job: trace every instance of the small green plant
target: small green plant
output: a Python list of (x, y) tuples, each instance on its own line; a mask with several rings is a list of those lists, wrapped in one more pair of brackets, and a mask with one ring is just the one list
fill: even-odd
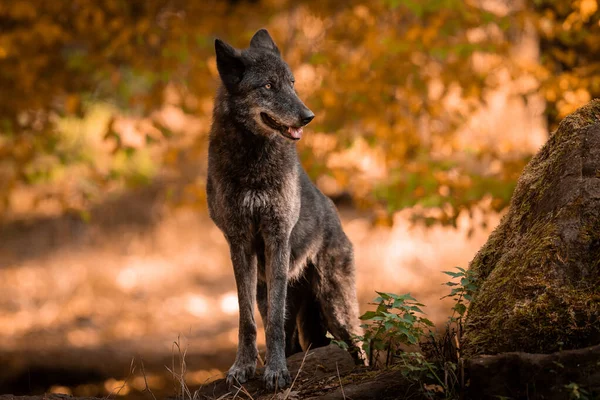
[(365, 330), (364, 336), (358, 338), (363, 344), (363, 348), (367, 355), (370, 365), (374, 368), (381, 364), (383, 357), (385, 366), (389, 366), (400, 352), (402, 346), (418, 345), (420, 338), (424, 335), (426, 327), (433, 327), (433, 322), (420, 315), (424, 314), (420, 307), (425, 307), (409, 294), (398, 295), (390, 293), (377, 292), (379, 296), (371, 304), (376, 305), (376, 310), (368, 311), (359, 318), (366, 322), (362, 326)]
[[(452, 287), (451, 292), (442, 298), (451, 298), (455, 301), (452, 309), (452, 313), (448, 320), (447, 326), (444, 335), (438, 340), (432, 336), (430, 338), (431, 347), (437, 353), (439, 362), (443, 365), (445, 386), (453, 388), (458, 387), (465, 388), (464, 375), (464, 360), (462, 354), (462, 349), (464, 322), (468, 309), (468, 305), (472, 300), (478, 288), (476, 284), (476, 277), (473, 272), (460, 267), (456, 267), (456, 272), (452, 271), (442, 271), (453, 279), (445, 283), (446, 286)], [(455, 282), (456, 278), (460, 281)]]
[(448, 286), (453, 287), (450, 293), (441, 299), (452, 297), (456, 302), (452, 308), (453, 312), (449, 319), (450, 324), (456, 323), (462, 328), (463, 321), (466, 314), (468, 302), (472, 301), (473, 296), (477, 289), (476, 278), (472, 272), (460, 267), (455, 267), (459, 272), (447, 271), (443, 271), (444, 274), (448, 275), (454, 279), (459, 278), (460, 282), (449, 281), (443, 284)]
[(342, 349), (343, 350), (348, 350), (349, 348), (348, 344), (345, 341), (341, 340), (336, 340), (333, 335), (329, 332), (327, 332), (326, 335), (326, 337), (330, 339), (331, 343), (336, 345)]
[(589, 400), (590, 398), (590, 393), (579, 385), (579, 384), (572, 382), (567, 385), (565, 385), (565, 388), (568, 389), (569, 397), (570, 399), (585, 400)]
[(422, 352), (404, 352), (399, 355), (399, 363), (402, 367), (402, 374), (404, 378), (418, 385), (421, 389), (423, 396), (428, 399), (449, 398), (448, 393), (450, 393), (447, 386), (443, 381), (440, 368), (436, 364), (429, 361)]
[[(364, 335), (353, 338), (362, 343), (362, 347), (366, 354), (371, 368), (400, 366), (403, 376), (408, 380), (418, 384), (425, 398), (435, 399), (440, 398), (457, 398), (459, 389), (464, 387), (464, 373), (463, 360), (460, 352), (464, 320), (467, 313), (467, 307), (477, 290), (476, 277), (469, 271), (456, 266), (456, 271), (442, 271), (453, 279), (444, 284), (452, 288), (449, 294), (443, 298), (451, 297), (455, 300), (446, 328), (441, 336), (432, 333), (433, 323), (424, 316), (423, 305), (409, 294), (398, 295), (391, 293), (377, 292), (378, 296), (371, 304), (376, 306), (375, 311), (368, 311), (359, 318), (363, 321)], [(347, 349), (346, 343), (332, 340), (338, 346)]]
[(443, 284), (452, 288), (449, 294), (441, 298), (452, 298), (454, 302), (450, 316), (444, 330), (436, 334), (430, 333), (427, 341), (421, 344), (421, 348), (428, 361), (437, 367), (434, 371), (440, 371), (437, 375), (443, 383), (442, 384), (446, 398), (455, 398), (459, 396), (459, 392), (465, 387), (464, 368), (464, 361), (461, 351), (464, 320), (466, 316), (469, 302), (472, 300), (477, 288), (475, 275), (470, 271), (456, 266), (456, 271), (442, 271), (453, 279)]
[[(456, 267), (457, 272), (449, 271), (442, 272), (454, 279), (445, 283), (445, 285), (452, 287), (451, 292), (441, 299), (450, 297), (456, 301), (452, 308), (452, 313), (448, 320), (448, 331), (452, 332), (455, 340), (458, 361), (461, 362), (461, 348), (464, 324), (464, 320), (466, 316), (468, 303), (472, 301), (474, 295), (478, 288), (476, 284), (476, 277), (472, 272), (460, 267)], [(459, 278), (459, 282), (452, 281)]]

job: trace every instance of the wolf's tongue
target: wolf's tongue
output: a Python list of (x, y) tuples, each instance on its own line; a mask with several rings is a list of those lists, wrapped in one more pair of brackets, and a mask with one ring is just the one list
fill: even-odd
[(302, 127), (298, 128), (288, 127), (288, 132), (292, 137), (296, 139), (300, 139), (301, 137), (303, 132), (303, 128)]

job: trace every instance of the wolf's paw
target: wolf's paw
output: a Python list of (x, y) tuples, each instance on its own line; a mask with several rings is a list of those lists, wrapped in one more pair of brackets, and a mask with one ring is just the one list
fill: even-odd
[(279, 387), (279, 389), (288, 387), (292, 381), (286, 365), (284, 360), (281, 366), (272, 367), (268, 364), (265, 370), (264, 377), (265, 386), (267, 390), (272, 391)]
[(362, 348), (362, 344), (361, 342), (361, 346), (354, 346), (350, 351), (355, 363), (355, 365), (364, 366), (369, 366), (369, 364), (368, 357), (366, 353)]
[(246, 381), (254, 376), (256, 368), (256, 362), (252, 363), (243, 364), (239, 363), (235, 363), (228, 371), (226, 381), (228, 386), (239, 385), (246, 382)]

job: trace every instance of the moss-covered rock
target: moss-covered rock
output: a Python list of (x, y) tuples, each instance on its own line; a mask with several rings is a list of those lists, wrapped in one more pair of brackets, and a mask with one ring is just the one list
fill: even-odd
[(464, 351), (467, 356), (513, 351), (548, 353), (563, 349), (582, 348), (600, 343), (600, 100), (595, 100), (564, 119), (545, 145), (526, 167), (517, 185), (507, 214), (471, 263), (470, 268), (476, 275), (479, 288), (470, 307), (466, 323)]

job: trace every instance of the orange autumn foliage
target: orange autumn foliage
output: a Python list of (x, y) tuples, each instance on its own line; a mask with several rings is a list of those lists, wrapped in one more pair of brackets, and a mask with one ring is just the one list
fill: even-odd
[[(358, 206), (373, 208), (382, 214), (415, 205), (428, 212), (414, 214), (431, 222), (454, 223), (460, 212), (478, 206), (484, 197), (492, 210), (506, 208), (517, 176), (532, 152), (483, 145), (466, 147), (456, 134), (499, 82), (490, 78), (495, 69), (507, 68), (515, 80), (526, 73), (536, 81), (530, 90), (542, 93), (548, 102), (551, 122), (598, 94), (598, 9), (596, 0), (577, 0), (570, 3), (533, 1), (522, 8), (501, 10), (457, 0), (314, 1), (297, 3), (286, 0), (248, 1), (132, 1), (114, 0), (57, 2), (25, 0), (0, 3), (0, 211), (9, 212), (15, 207), (14, 192), (23, 187), (40, 187), (39, 198), (57, 198), (61, 208), (82, 210), (108, 190), (147, 183), (158, 177), (175, 176), (183, 183), (172, 191), (179, 202), (203, 202), (202, 166), (213, 97), (218, 80), (214, 63), (213, 39), (218, 36), (242, 48), (257, 28), (268, 27), (295, 73), (300, 94), (317, 116), (299, 149), (306, 169), (329, 195), (349, 194)], [(542, 39), (541, 62), (522, 66), (510, 59), (511, 37), (531, 24)], [(196, 123), (192, 131), (174, 128), (165, 113), (191, 119)], [(190, 163), (199, 166), (199, 176), (188, 172)]]

